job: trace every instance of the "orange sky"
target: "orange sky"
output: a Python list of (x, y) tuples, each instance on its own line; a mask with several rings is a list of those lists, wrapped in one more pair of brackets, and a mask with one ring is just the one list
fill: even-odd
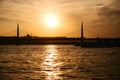
[[(17, 22), (19, 22), (21, 31), (22, 32), (21, 35), (25, 35), (28, 33), (32, 33), (33, 36), (37, 36), (46, 37), (64, 36), (69, 37), (80, 37), (80, 29), (82, 19), (84, 22), (84, 31), (85, 37), (120, 37), (120, 11), (119, 7), (120, 1), (118, 0), (0, 0), (0, 35), (4, 36), (7, 35), (15, 35), (15, 31)], [(48, 27), (44, 22), (45, 18), (48, 14), (52, 14), (56, 15), (58, 23), (58, 24), (56, 27), (52, 28)]]

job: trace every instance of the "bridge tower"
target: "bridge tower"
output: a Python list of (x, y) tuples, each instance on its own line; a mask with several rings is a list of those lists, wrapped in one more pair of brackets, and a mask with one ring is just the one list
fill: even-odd
[(82, 20), (81, 27), (81, 39), (85, 38), (84, 37), (83, 25), (83, 21)]
[(19, 38), (19, 23), (17, 23), (17, 38)]
[(84, 29), (83, 25), (84, 27), (83, 22), (82, 20), (81, 27), (81, 46), (83, 44), (84, 38), (84, 30), (82, 29)]
[(19, 23), (17, 23), (17, 30), (16, 41), (16, 45), (20, 45), (20, 41), (19, 34)]

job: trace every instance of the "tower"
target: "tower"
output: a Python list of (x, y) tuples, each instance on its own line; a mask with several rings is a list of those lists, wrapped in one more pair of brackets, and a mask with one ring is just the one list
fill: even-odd
[(82, 20), (81, 27), (81, 39), (85, 38), (84, 37), (83, 26), (83, 22)]
[(17, 23), (17, 38), (19, 38), (19, 23)]
[(83, 22), (82, 20), (81, 27), (81, 46), (83, 46), (84, 42), (84, 35), (83, 26)]

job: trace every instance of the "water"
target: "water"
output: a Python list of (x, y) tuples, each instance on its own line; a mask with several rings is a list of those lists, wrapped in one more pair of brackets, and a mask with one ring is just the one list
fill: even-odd
[(23, 45), (21, 46), (0, 46), (0, 80), (120, 80), (120, 48), (85, 48), (77, 47), (69, 45), (27, 45)]

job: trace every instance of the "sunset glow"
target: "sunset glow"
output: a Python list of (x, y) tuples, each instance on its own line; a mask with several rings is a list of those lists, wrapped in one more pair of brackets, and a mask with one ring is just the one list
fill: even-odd
[(48, 14), (45, 19), (45, 23), (48, 27), (52, 28), (57, 26), (58, 24), (57, 17), (56, 16), (52, 14)]
[(29, 32), (33, 34), (33, 36), (52, 37), (56, 36), (75, 37), (80, 37), (80, 25), (83, 18), (84, 26), (84, 36), (87, 37), (119, 37), (120, 35), (120, 18), (120, 10), (119, 6), (120, 2), (119, 0), (0, 0), (0, 35), (2, 36), (6, 36), (10, 35), (11, 36), (15, 36), (15, 32), (11, 32), (16, 29), (16, 23), (18, 22), (20, 25), (20, 29), (22, 29), (26, 31), (27, 32), (20, 32), (22, 33), (19, 35), (23, 36), (27, 34), (25, 33)]

